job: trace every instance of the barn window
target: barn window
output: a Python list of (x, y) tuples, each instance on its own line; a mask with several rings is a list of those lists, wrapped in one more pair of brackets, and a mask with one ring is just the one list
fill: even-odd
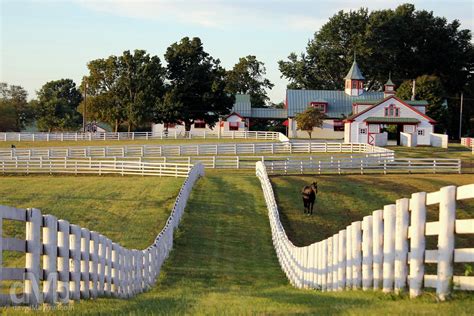
[(367, 129), (365, 128), (361, 128), (359, 131), (360, 134), (367, 134)]
[(334, 120), (334, 131), (344, 131), (344, 122), (341, 120)]
[(400, 115), (400, 109), (393, 104), (390, 105), (384, 109), (384, 113), (386, 117), (399, 117)]
[(418, 129), (417, 131), (417, 135), (420, 136), (424, 136), (425, 133), (423, 132), (425, 132), (424, 129)]
[(312, 107), (318, 109), (323, 113), (326, 113), (327, 105), (327, 103), (325, 102), (311, 102), (310, 105)]
[(206, 124), (204, 120), (196, 120), (194, 123), (194, 128), (205, 128), (206, 126)]
[(229, 130), (234, 131), (238, 131), (239, 129), (239, 122), (229, 122)]

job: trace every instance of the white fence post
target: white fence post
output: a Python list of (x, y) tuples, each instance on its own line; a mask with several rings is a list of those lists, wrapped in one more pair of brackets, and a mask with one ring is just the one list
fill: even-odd
[(81, 275), (80, 277), (81, 247), (81, 230), (79, 226), (75, 225), (70, 225), (70, 240), (69, 242), (71, 250), (70, 272), (70, 300), (80, 300), (80, 283)]
[(395, 291), (397, 294), (406, 289), (407, 282), (408, 236), (409, 214), (409, 199), (404, 198), (396, 201), (396, 213), (395, 248)]
[(347, 289), (351, 289), (352, 287), (352, 267), (353, 263), (352, 256), (352, 242), (353, 244), (352, 235), (352, 229), (351, 225), (350, 225), (346, 227), (346, 281), (345, 288)]
[(57, 231), (58, 223), (57, 218), (51, 215), (43, 215), (43, 268), (44, 272), (43, 277), (44, 282), (43, 285), (43, 290), (44, 302), (50, 304), (56, 304), (57, 284), (57, 263), (58, 235)]
[(352, 250), (352, 289), (359, 289), (361, 286), (361, 223), (362, 222), (358, 221), (351, 224), (352, 242), (351, 246)]
[(367, 290), (373, 287), (373, 259), (372, 255), (373, 251), (373, 244), (372, 242), (373, 238), (373, 234), (372, 227), (373, 219), (371, 215), (364, 217), (362, 223), (362, 228), (363, 232), (362, 239), (362, 286), (363, 290)]
[(424, 264), (425, 242), (426, 205), (426, 193), (421, 192), (419, 193), (413, 193), (410, 201), (411, 219), (411, 225), (409, 229), (410, 233), (410, 265), (409, 288), (410, 297), (413, 298), (420, 295), (424, 276)]
[(383, 215), (382, 210), (375, 210), (372, 215), (373, 223), (372, 227), (373, 233), (373, 273), (374, 289), (380, 289), (382, 284), (383, 276), (383, 250), (384, 232)]
[(26, 253), (26, 258), (25, 271), (26, 273), (24, 289), (25, 298), (25, 302), (31, 306), (37, 306), (40, 302), (41, 297), (38, 297), (40, 280), (40, 251), (41, 247), (40, 238), (40, 234), (42, 221), (41, 212), (37, 209), (28, 209), (26, 213), (26, 242), (27, 246)]
[(447, 187), (443, 187), (438, 194), (440, 194), (439, 213), (438, 253), (438, 264), (436, 293), (439, 300), (444, 301), (450, 293), (450, 283), (452, 282), (453, 272), (454, 246), (454, 232), (455, 224), (456, 202), (456, 186), (449, 186)]
[(69, 254), (70, 250), (69, 237), (70, 226), (68, 221), (63, 220), (58, 220), (58, 272), (58, 277), (59, 281), (58, 286), (58, 294), (60, 299), (63, 303), (67, 303), (69, 300), (69, 276), (70, 272), (69, 261)]
[(346, 274), (346, 231), (344, 230), (340, 230), (339, 233), (339, 237), (338, 258), (338, 285), (337, 289), (338, 291), (342, 291), (345, 287), (346, 282), (345, 278)]
[(89, 265), (90, 243), (90, 233), (88, 229), (82, 227), (81, 232), (82, 237), (81, 240), (81, 256), (80, 273), (81, 279), (80, 284), (80, 288), (81, 298), (87, 299), (90, 297), (89, 288)]
[(389, 205), (385, 205), (383, 214), (384, 226), (383, 253), (383, 292), (387, 293), (393, 291), (394, 277), (394, 270), (395, 248), (395, 214), (396, 206), (393, 204)]

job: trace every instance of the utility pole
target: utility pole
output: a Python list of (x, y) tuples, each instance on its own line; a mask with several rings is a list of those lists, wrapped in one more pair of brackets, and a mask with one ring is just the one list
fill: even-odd
[(459, 127), (459, 139), (461, 139), (462, 135), (462, 119), (463, 103), (463, 92), (461, 92), (460, 106), (460, 110)]
[(86, 130), (86, 126), (87, 122), (86, 118), (87, 110), (87, 102), (86, 104), (87, 98), (87, 81), (85, 81), (84, 99), (83, 117), (83, 131), (85, 134)]

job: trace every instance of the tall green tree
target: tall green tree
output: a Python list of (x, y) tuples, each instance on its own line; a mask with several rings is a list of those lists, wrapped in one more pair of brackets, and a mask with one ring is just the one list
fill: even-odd
[(318, 108), (310, 107), (303, 112), (299, 113), (294, 117), (297, 123), (298, 128), (308, 133), (310, 140), (312, 135), (313, 129), (316, 127), (321, 127), (323, 124), (323, 120), (325, 116)]
[(234, 97), (229, 95), (226, 91), (226, 71), (220, 64), (220, 60), (212, 58), (204, 49), (200, 38), (191, 38), (185, 37), (180, 42), (174, 43), (168, 48), (165, 54), (165, 59), (167, 63), (167, 77), (169, 84), (165, 97), (158, 108), (156, 119), (157, 122), (171, 123), (183, 122), (188, 132), (195, 120), (203, 120), (211, 126), (214, 126), (220, 116), (228, 113), (232, 107), (234, 102)]
[(366, 79), (366, 90), (379, 90), (387, 79), (388, 72), (392, 72), (392, 79), (398, 84), (427, 74), (439, 77), (445, 92), (444, 97), (448, 99), (448, 114), (442, 122), (451, 136), (458, 134), (459, 114), (459, 97), (462, 90), (467, 101), (473, 97), (472, 90), (468, 88), (472, 85), (474, 69), (474, 50), (471, 40), (471, 32), (466, 29), (461, 29), (459, 21), (455, 20), (449, 22), (443, 17), (435, 16), (431, 11), (417, 10), (413, 4), (402, 4), (395, 9), (375, 10), (370, 12), (366, 9), (348, 12), (340, 11), (328, 20), (308, 43), (305, 52), (300, 54), (291, 53), (286, 60), (279, 61), (279, 66), (282, 76), (289, 80), (288, 88), (323, 89), (342, 89), (344, 84), (343, 78), (349, 69), (355, 54)]
[(1, 111), (0, 116), (4, 116), (0, 125), (1, 130), (19, 131), (34, 119), (34, 111), (29, 105), (27, 98), (28, 94), (23, 87), (15, 85), (10, 85), (2, 82), (0, 85), (0, 93)]
[(227, 92), (234, 94), (250, 94), (252, 106), (259, 107), (263, 107), (269, 99), (266, 92), (266, 89), (272, 89), (274, 85), (270, 81), (270, 80), (264, 77), (266, 73), (266, 69), (263, 62), (257, 60), (256, 56), (251, 55), (240, 58), (238, 63), (234, 65), (233, 69), (227, 72)]
[(290, 53), (288, 60), (278, 61), (282, 76), (290, 81), (289, 88), (324, 89), (342, 89), (344, 84), (342, 79), (350, 67), (356, 52), (357, 60), (367, 79), (366, 88), (374, 90), (379, 89), (387, 79), (389, 70), (397, 83), (426, 74), (432, 74), (438, 76), (448, 92), (458, 91), (467, 81), (474, 65), (473, 49), (470, 31), (461, 29), (457, 19), (449, 23), (445, 18), (434, 16), (432, 12), (421, 10), (417, 11), (412, 4), (402, 4), (394, 10), (376, 10), (369, 13), (367, 9), (347, 12), (341, 11), (329, 19), (308, 43), (305, 54)]
[(84, 90), (87, 82), (87, 91), (90, 96), (87, 100), (87, 108), (88, 118), (104, 121), (112, 125), (117, 132), (121, 123), (127, 123), (129, 132), (138, 125), (152, 120), (156, 108), (164, 94), (164, 83), (165, 71), (158, 56), (149, 56), (144, 50), (136, 50), (132, 53), (125, 50), (121, 56), (110, 56), (105, 59), (98, 59), (88, 62), (89, 75), (84, 78), (81, 88)]
[(37, 111), (36, 115), (38, 128), (45, 131), (54, 131), (75, 130), (79, 128), (82, 122), (82, 115), (76, 110), (82, 100), (82, 96), (72, 79), (61, 79), (59, 80), (47, 82), (37, 93), (38, 97)]
[[(438, 77), (434, 76), (423, 75), (415, 79), (415, 100), (426, 100), (429, 104), (426, 109), (426, 114), (442, 124), (442, 128), (446, 130), (447, 108), (444, 102), (446, 94), (440, 79)], [(413, 84), (411, 80), (409, 80), (402, 83), (396, 92), (396, 95), (402, 99), (409, 100), (412, 95), (412, 90)]]

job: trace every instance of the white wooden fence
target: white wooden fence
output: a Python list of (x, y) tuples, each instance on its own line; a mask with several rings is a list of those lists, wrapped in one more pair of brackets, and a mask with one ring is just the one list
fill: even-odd
[(306, 159), (295, 156), (282, 160), (266, 161), (264, 162), (270, 174), (311, 174), (334, 173), (342, 174), (345, 173), (361, 173), (359, 174), (373, 173), (461, 173), (462, 169), (461, 159), (433, 158), (403, 158), (387, 159), (383, 157), (343, 157), (327, 159), (321, 159), (321, 156), (316, 159)]
[(223, 132), (213, 131), (192, 131), (190, 132), (171, 132), (167, 133), (145, 132), (120, 132), (116, 133), (108, 132), (101, 133), (101, 132), (92, 133), (72, 132), (34, 133), (29, 133), (23, 132), (19, 133), (11, 132), (0, 132), (0, 141), (81, 141), (104, 140), (140, 140), (163, 139), (239, 139), (252, 139), (275, 140), (287, 141), (286, 136), (278, 132), (258, 131), (227, 131)]
[(27, 159), (21, 160), (17, 159), (11, 160), (0, 160), (0, 174), (33, 174), (37, 173), (56, 174), (96, 174), (100, 175), (109, 174), (130, 175), (153, 176), (187, 177), (192, 167), (192, 164), (186, 163), (152, 162), (131, 161), (117, 160), (94, 160), (90, 159), (86, 160), (72, 159), (41, 159)]
[(267, 143), (233, 143), (211, 144), (166, 145), (136, 145), (114, 146), (87, 146), (65, 147), (35, 148), (0, 148), (0, 159), (5, 158), (21, 157), (26, 158), (36, 157), (51, 158), (65, 157), (72, 158), (86, 158), (90, 157), (97, 158), (122, 157), (147, 157), (209, 155), (227, 155), (260, 154), (265, 153), (278, 154), (321, 153), (365, 153), (378, 154), (381, 156), (394, 157), (394, 151), (392, 150), (366, 144), (358, 143), (345, 144), (341, 143), (322, 143), (312, 142), (290, 143)]
[(474, 154), (474, 138), (466, 137), (468, 138), (461, 138), (461, 145), (465, 146), (472, 149), (472, 153)]
[(26, 262), (24, 268), (8, 268), (1, 266), (2, 281), (8, 280), (24, 282), (23, 295), (12, 293), (1, 296), (3, 304), (26, 304), (34, 307), (43, 302), (53, 304), (58, 302), (66, 303), (73, 300), (110, 296), (128, 298), (144, 291), (154, 284), (163, 263), (173, 246), (173, 233), (179, 223), (192, 188), (197, 179), (204, 175), (204, 168), (199, 164), (194, 166), (182, 186), (170, 215), (163, 229), (157, 236), (153, 244), (144, 250), (127, 249), (97, 232), (91, 231), (50, 215), (42, 215), (39, 209), (22, 209), (0, 206), (0, 217), (3, 221), (8, 220), (26, 222), (26, 240), (1, 236), (0, 251), (0, 263), (2, 263), (3, 251), (13, 251), (26, 253)]
[(437, 147), (448, 148), (448, 135), (444, 134), (430, 133), (430, 145), (434, 147)]
[[(439, 191), (431, 193), (413, 193), (411, 199), (405, 198), (397, 200), (395, 204), (387, 205), (358, 221), (353, 223), (329, 238), (304, 247), (296, 247), (288, 238), (280, 219), (277, 205), (265, 166), (257, 162), (256, 173), (260, 180), (267, 205), (274, 247), (282, 269), (295, 287), (319, 289), (323, 291), (340, 291), (346, 289), (381, 289), (385, 292), (399, 293), (408, 290), (411, 298), (421, 294), (423, 288), (435, 288), (439, 299), (444, 300), (450, 292), (451, 288), (474, 291), (474, 276), (453, 276), (453, 264), (461, 262), (474, 262), (474, 248), (455, 248), (455, 234), (474, 234), (474, 219), (456, 219), (456, 201), (474, 198), (474, 184), (457, 187), (453, 186), (444, 187)], [(439, 205), (439, 220), (435, 222), (426, 222), (426, 208), (432, 205)], [(438, 236), (438, 249), (426, 249), (426, 236)], [(437, 263), (437, 275), (425, 274), (425, 263)]]
[(457, 159), (435, 158), (391, 158), (368, 153), (368, 154), (336, 155), (304, 156), (199, 156), (177, 156), (149, 158), (134, 157), (104, 158), (77, 158), (73, 159), (65, 158), (45, 158), (41, 157), (4, 159), (0, 159), (0, 174), (17, 173), (67, 173), (74, 174), (87, 173), (102, 174), (111, 173), (120, 174), (185, 176), (191, 165), (201, 162), (206, 169), (226, 169), (253, 170), (257, 161), (263, 162), (267, 167), (268, 173), (281, 175), (300, 174), (350, 174), (358, 173), (362, 174), (379, 173), (461, 173), (461, 161)]

